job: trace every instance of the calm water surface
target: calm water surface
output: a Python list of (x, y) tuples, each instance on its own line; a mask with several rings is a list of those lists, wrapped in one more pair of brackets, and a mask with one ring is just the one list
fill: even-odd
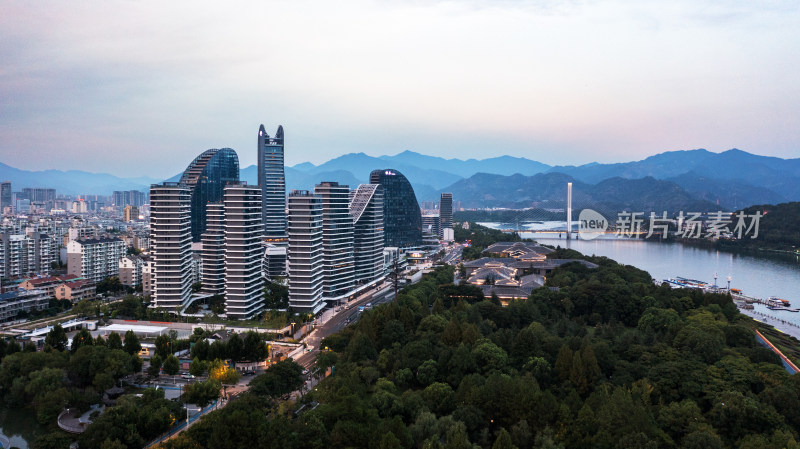
[(46, 433), (46, 429), (42, 426), (38, 424), (35, 413), (29, 409), (2, 409), (0, 412), (0, 434), (9, 439), (10, 447), (17, 447), (21, 449), (28, 449), (30, 444), (39, 436)]
[[(587, 255), (605, 256), (625, 264), (632, 265), (649, 272), (654, 279), (661, 280), (678, 276), (700, 280), (713, 284), (714, 274), (718, 275), (718, 285), (726, 287), (728, 275), (732, 278), (731, 287), (741, 289), (746, 295), (764, 298), (776, 296), (790, 300), (793, 307), (800, 308), (800, 257), (793, 255), (774, 255), (724, 252), (711, 249), (691, 247), (676, 243), (665, 243), (632, 239), (604, 238), (587, 241), (558, 239), (558, 234), (535, 232), (544, 229), (563, 229), (564, 222), (541, 222), (525, 226), (533, 232), (520, 232), (521, 237), (535, 239), (541, 243), (556, 246), (569, 247)], [(800, 325), (800, 313), (767, 310), (765, 306), (755, 305), (757, 310)], [(493, 228), (507, 228), (502, 223), (480, 223)]]

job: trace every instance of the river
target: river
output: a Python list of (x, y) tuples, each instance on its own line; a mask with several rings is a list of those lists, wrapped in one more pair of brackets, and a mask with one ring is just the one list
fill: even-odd
[(0, 410), (0, 440), (4, 437), (8, 439), (11, 447), (17, 447), (21, 449), (28, 449), (29, 445), (39, 436), (46, 433), (46, 428), (38, 424), (35, 412), (28, 408), (18, 409), (12, 409), (4, 408)]
[[(800, 258), (796, 255), (735, 253), (688, 246), (677, 243), (665, 243), (640, 239), (624, 239), (608, 237), (588, 241), (553, 238), (559, 234), (534, 232), (520, 232), (521, 237), (534, 239), (543, 244), (572, 248), (586, 255), (606, 256), (617, 261), (648, 271), (654, 279), (660, 280), (677, 276), (701, 280), (713, 285), (714, 273), (718, 275), (718, 286), (727, 287), (727, 277), (731, 276), (731, 287), (741, 289), (746, 295), (764, 298), (775, 296), (790, 300), (792, 307), (800, 308)], [(800, 326), (800, 313), (768, 310), (765, 306), (756, 304), (756, 310)], [(527, 229), (547, 229), (556, 224), (544, 223), (528, 224)], [(507, 227), (500, 223), (479, 223), (485, 226), (497, 229)]]

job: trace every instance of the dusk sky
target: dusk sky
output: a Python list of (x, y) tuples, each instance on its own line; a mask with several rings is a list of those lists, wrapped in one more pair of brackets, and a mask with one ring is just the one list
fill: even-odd
[(408, 150), (445, 157), (482, 158), (503, 154), (522, 156), (555, 165), (637, 160), (662, 151), (704, 148), (717, 152), (735, 147), (757, 154), (800, 158), (800, 13), (797, 1), (530, 1), (518, 0), (414, 1), (154, 2), (0, 1), (0, 162), (24, 169), (79, 169), (125, 176), (167, 177), (176, 174), (206, 148), (232, 147), (238, 152), (242, 168), (256, 162), (256, 134), (262, 122), (272, 135), (280, 123), (286, 131), (286, 163), (322, 162), (350, 151), (378, 156)]

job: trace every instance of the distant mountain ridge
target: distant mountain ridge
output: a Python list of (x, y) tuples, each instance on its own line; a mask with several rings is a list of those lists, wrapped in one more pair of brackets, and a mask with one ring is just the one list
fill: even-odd
[(533, 176), (527, 176), (516, 174), (509, 176), (486, 174), (478, 174), (452, 185), (449, 189), (465, 208), (484, 208), (488, 207), (560, 209), (566, 209), (567, 183), (573, 182), (573, 205), (576, 209), (591, 208), (608, 213), (614, 213), (625, 210), (636, 212), (710, 211), (720, 209), (712, 202), (696, 198), (677, 184), (648, 177), (637, 179), (628, 179), (617, 177), (604, 180), (596, 184), (591, 184), (582, 182), (562, 173), (540, 173)]
[(76, 170), (65, 171), (52, 169), (40, 171), (31, 171), (19, 169), (0, 163), (0, 181), (11, 181), (13, 191), (19, 191), (23, 188), (29, 187), (54, 188), (60, 194), (76, 195), (81, 194), (98, 194), (109, 195), (116, 190), (138, 190), (143, 191), (148, 190), (151, 183), (159, 182), (158, 179), (145, 177), (123, 178), (103, 173), (94, 173)]
[[(716, 153), (701, 149), (663, 152), (638, 161), (607, 164), (594, 162), (577, 166), (552, 166), (522, 157), (500, 156), (479, 160), (435, 157), (410, 151), (375, 157), (362, 153), (347, 153), (318, 165), (306, 162), (286, 167), (287, 190), (296, 189), (310, 190), (321, 181), (335, 181), (352, 186), (368, 182), (369, 173), (376, 169), (392, 168), (400, 171), (410, 180), (420, 201), (437, 201), (440, 193), (463, 189), (463, 195), (456, 194), (453, 198), (467, 208), (469, 204), (482, 204), (486, 207), (518, 202), (511, 199), (515, 196), (528, 197), (516, 176), (531, 177), (541, 174), (563, 174), (577, 183), (597, 186), (606, 180), (617, 178), (624, 180), (650, 179), (644, 183), (667, 187), (654, 181), (665, 181), (677, 186), (695, 200), (711, 203), (729, 209), (745, 207), (749, 205), (800, 200), (800, 159), (785, 159), (757, 155), (736, 149)], [(64, 172), (56, 170), (31, 172), (0, 164), (0, 180), (12, 180), (14, 190), (24, 187), (55, 187), (59, 193), (89, 193), (110, 194), (112, 190), (148, 189), (150, 184), (159, 181), (148, 177), (120, 178), (112, 175), (73, 171)], [(256, 165), (241, 168), (241, 179), (256, 185)], [(497, 187), (507, 182), (509, 186), (505, 191)], [(178, 180), (179, 174), (170, 180)]]

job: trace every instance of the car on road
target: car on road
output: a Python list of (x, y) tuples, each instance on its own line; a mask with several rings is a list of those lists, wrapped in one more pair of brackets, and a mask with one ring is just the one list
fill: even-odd
[(252, 370), (248, 370), (250, 371), (243, 371), (243, 376), (251, 376), (256, 374), (256, 372)]
[(190, 380), (195, 378), (195, 376), (191, 374), (184, 374), (180, 376), (184, 379)]

